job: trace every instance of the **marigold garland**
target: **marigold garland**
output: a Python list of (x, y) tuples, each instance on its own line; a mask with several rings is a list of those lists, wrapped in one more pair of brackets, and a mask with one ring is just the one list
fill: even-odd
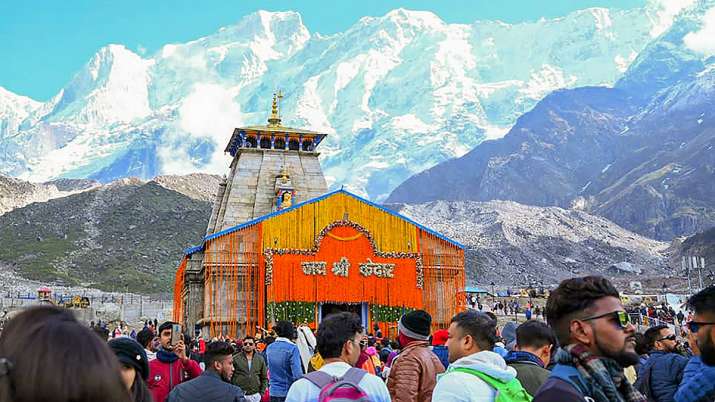
[(315, 312), (316, 304), (308, 302), (270, 302), (267, 306), (268, 315), (270, 321), (286, 320), (298, 324), (305, 322), (312, 323), (315, 319)]
[(398, 322), (402, 315), (414, 310), (413, 308), (397, 306), (387, 306), (374, 304), (370, 306), (370, 310), (373, 322)]
[[(266, 271), (266, 276), (265, 281), (266, 285), (272, 284), (273, 261), (273, 255), (279, 255), (292, 254), (310, 256), (316, 255), (324, 238), (330, 234), (329, 232), (337, 227), (349, 227), (359, 232), (367, 238), (374, 254), (379, 257), (387, 258), (406, 259), (412, 259), (416, 260), (417, 288), (423, 289), (424, 283), (424, 275), (421, 254), (417, 253), (397, 252), (382, 252), (378, 250), (375, 242), (371, 234), (362, 226), (354, 222), (346, 220), (335, 221), (326, 226), (316, 237), (312, 249), (274, 249), (268, 248), (264, 250)], [(392, 276), (382, 274), (379, 276), (388, 277)], [(371, 264), (370, 260), (366, 263)]]

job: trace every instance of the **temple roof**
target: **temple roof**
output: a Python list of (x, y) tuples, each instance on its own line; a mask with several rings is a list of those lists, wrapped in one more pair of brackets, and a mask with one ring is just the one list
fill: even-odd
[(465, 246), (435, 231), (420, 224), (405, 216), (398, 213), (343, 189), (340, 189), (297, 204), (289, 208), (267, 214), (252, 220), (204, 237), (202, 245), (191, 247), (184, 250), (185, 255), (189, 255), (203, 250), (206, 242), (259, 223), (268, 219), (325, 199), (339, 194), (343, 194), (347, 195), (382, 211), (402, 219), (428, 233), (442, 240), (465, 250)]
[(229, 152), (234, 157), (239, 143), (239, 139), (242, 133), (245, 135), (266, 133), (271, 135), (280, 134), (288, 136), (297, 136), (309, 138), (314, 142), (316, 147), (328, 134), (308, 130), (282, 126), (281, 124), (282, 120), (279, 113), (279, 107), (278, 102), (283, 96), (280, 91), (273, 95), (272, 111), (267, 125), (260, 125), (235, 128), (224, 152)]

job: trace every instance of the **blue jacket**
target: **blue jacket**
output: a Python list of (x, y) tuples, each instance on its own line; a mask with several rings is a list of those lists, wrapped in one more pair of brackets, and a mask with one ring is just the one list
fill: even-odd
[(221, 379), (219, 375), (211, 370), (207, 370), (197, 377), (191, 380), (178, 385), (170, 392), (167, 402), (245, 402), (244, 393), (240, 388), (232, 384)]
[(302, 362), (300, 356), (299, 350), (296, 345), (285, 338), (277, 338), (275, 342), (271, 343), (266, 349), (266, 354), (269, 373), (269, 392), (271, 396), (278, 397), (285, 397), (291, 385), (303, 376)]
[(674, 353), (668, 353), (660, 351), (651, 351), (648, 361), (640, 367), (638, 374), (639, 380), (645, 379), (647, 375), (650, 382), (650, 395), (655, 402), (673, 402), (676, 391), (683, 378), (684, 369), (688, 362), (688, 358)]
[(432, 349), (433, 353), (438, 357), (443, 366), (447, 369), (449, 365), (448, 352), (448, 350), (446, 346), (442, 345), (437, 345), (439, 346), (433, 346)]
[(699, 355), (690, 359), (684, 371), (683, 379), (675, 395), (675, 402), (688, 402), (711, 401), (715, 400), (715, 366), (708, 366), (703, 364)]

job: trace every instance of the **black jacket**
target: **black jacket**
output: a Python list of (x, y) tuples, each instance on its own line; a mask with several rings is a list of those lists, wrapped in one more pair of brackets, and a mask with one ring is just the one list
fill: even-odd
[(173, 389), (169, 395), (168, 402), (245, 402), (244, 394), (242, 390), (238, 387), (222, 380), (218, 374), (210, 370), (206, 370), (200, 376), (196, 378), (178, 385)]

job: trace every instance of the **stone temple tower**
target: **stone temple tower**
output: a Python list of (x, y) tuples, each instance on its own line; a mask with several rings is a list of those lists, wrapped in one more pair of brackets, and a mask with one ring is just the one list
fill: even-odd
[[(207, 238), (224, 230), (325, 194), (327, 190), (327, 185), (321, 169), (316, 148), (327, 134), (282, 126), (278, 103), (282, 96), (279, 91), (273, 98), (272, 111), (267, 125), (235, 128), (225, 151), (233, 157), (228, 176), (223, 179), (219, 186), (206, 233)], [(231, 307), (226, 303), (232, 290), (225, 286), (215, 290), (217, 303), (204, 298), (205, 292), (213, 290), (205, 288), (207, 268), (215, 265), (216, 256), (206, 256), (202, 250), (192, 251), (185, 269), (185, 286), (182, 292), (186, 307), (184, 322), (196, 323), (195, 329), (206, 329), (212, 322), (206, 317), (211, 311), (220, 315), (228, 315), (227, 309), (235, 309), (248, 303), (255, 304), (256, 293), (236, 301)], [(241, 261), (241, 269), (236, 276), (223, 283), (242, 282), (247, 279), (246, 269), (258, 261)], [(237, 247), (257, 247), (254, 239), (244, 239), (243, 244)], [(239, 253), (243, 249), (227, 249), (222, 252), (227, 256)], [(213, 277), (229, 275), (214, 267)]]
[(273, 212), (322, 195), (327, 192), (327, 185), (319, 163), (317, 147), (327, 135), (316, 132), (282, 126), (279, 114), (279, 101), (282, 96), (279, 92), (273, 96), (272, 112), (267, 125), (236, 128), (225, 150), (233, 157), (230, 167), (230, 173), (220, 184), (207, 229), (207, 235), (215, 233)]

